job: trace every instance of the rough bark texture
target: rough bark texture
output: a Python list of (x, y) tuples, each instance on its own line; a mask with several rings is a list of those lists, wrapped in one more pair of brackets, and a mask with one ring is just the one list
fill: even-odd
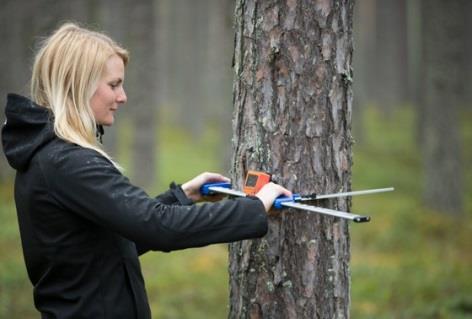
[[(247, 169), (269, 171), (280, 184), (296, 192), (305, 193), (324, 193), (350, 189), (351, 163), (352, 53), (352, 27), (353, 1), (270, 1), (240, 0), (236, 2), (235, 17), (236, 30), (234, 64), (235, 76), (234, 87), (233, 148), (233, 181), (241, 187)], [(235, 243), (230, 246), (230, 318), (349, 318), (349, 234), (347, 221), (296, 210), (286, 210), (270, 217), (269, 233), (262, 239)], [(351, 204), (345, 199), (317, 203), (322, 206), (348, 211)]]

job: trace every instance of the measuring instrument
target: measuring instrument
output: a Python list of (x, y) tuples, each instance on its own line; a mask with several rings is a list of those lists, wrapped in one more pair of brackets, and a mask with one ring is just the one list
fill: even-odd
[[(313, 201), (332, 198), (352, 196), (372, 194), (384, 192), (393, 191), (394, 187), (387, 187), (389, 188), (372, 189), (356, 191), (334, 193), (330, 194), (312, 194), (308, 195), (292, 194), (292, 196), (283, 196), (279, 197), (274, 201), (273, 206), (277, 210), (285, 207), (294, 208), (326, 215), (338, 217), (358, 222), (366, 222), (370, 221), (370, 217), (336, 210), (309, 205), (300, 202)], [(233, 190), (231, 183), (226, 182), (208, 183), (203, 185), (200, 190), (202, 195), (211, 195), (216, 193), (220, 193), (239, 197), (254, 196), (262, 187), (271, 181), (271, 175), (264, 172), (253, 171), (249, 171), (246, 176), (243, 191)]]

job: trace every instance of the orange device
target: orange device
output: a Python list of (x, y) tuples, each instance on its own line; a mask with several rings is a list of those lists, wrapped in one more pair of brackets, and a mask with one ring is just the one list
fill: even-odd
[(271, 181), (271, 175), (263, 172), (253, 171), (248, 171), (243, 189), (244, 193), (248, 195), (254, 196), (263, 186)]

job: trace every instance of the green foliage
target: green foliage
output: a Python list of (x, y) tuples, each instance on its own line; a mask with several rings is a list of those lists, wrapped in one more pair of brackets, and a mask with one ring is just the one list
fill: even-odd
[[(352, 224), (351, 303), (352, 318), (401, 319), (418, 318), (459, 319), (472, 318), (472, 281), (470, 275), (472, 256), (470, 245), (472, 241), (472, 196), (466, 196), (466, 212), (460, 220), (453, 219), (438, 212), (427, 210), (421, 203), (421, 159), (415, 143), (415, 126), (413, 112), (405, 108), (395, 112), (387, 119), (372, 109), (367, 110), (364, 121), (365, 139), (354, 147), (353, 189), (395, 186), (395, 192), (369, 196), (360, 196), (353, 199), (353, 211), (371, 215), (372, 222), (364, 224)], [(151, 307), (155, 318), (226, 318), (228, 304), (227, 248), (222, 244), (208, 247), (169, 253), (147, 253), (141, 260)], [(0, 318), (37, 318), (31, 295), (32, 291), (23, 262), (10, 184), (0, 186), (0, 216), (2, 223), (0, 234)], [(177, 132), (170, 127), (162, 125), (159, 134), (158, 162), (160, 182), (155, 188), (155, 192), (164, 190), (170, 181), (183, 182), (204, 170), (219, 170), (218, 133), (211, 127), (202, 138), (196, 139), (181, 131)], [(464, 145), (463, 163), (472, 163), (472, 149), (465, 145), (472, 145), (472, 114), (466, 112), (462, 117)], [(118, 160), (126, 167), (130, 159), (123, 144)], [(472, 171), (469, 164), (464, 170), (469, 191), (472, 184)], [(132, 129), (123, 129), (123, 134), (128, 135)]]

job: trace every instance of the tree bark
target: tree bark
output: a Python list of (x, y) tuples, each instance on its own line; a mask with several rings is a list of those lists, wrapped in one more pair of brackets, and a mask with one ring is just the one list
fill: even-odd
[[(232, 175), (235, 185), (241, 185), (248, 169), (262, 170), (272, 173), (276, 181), (294, 191), (301, 193), (324, 193), (350, 189), (352, 157), (351, 119), (352, 101), (352, 31), (353, 1), (273, 1), (237, 0), (235, 11), (236, 30), (234, 62), (233, 170)], [(263, 239), (242, 241), (230, 245), (230, 318), (349, 318), (349, 279), (350, 241), (347, 221), (297, 210), (285, 210), (270, 217), (268, 234)], [(346, 198), (317, 203), (321, 206), (348, 211), (351, 204)]]

